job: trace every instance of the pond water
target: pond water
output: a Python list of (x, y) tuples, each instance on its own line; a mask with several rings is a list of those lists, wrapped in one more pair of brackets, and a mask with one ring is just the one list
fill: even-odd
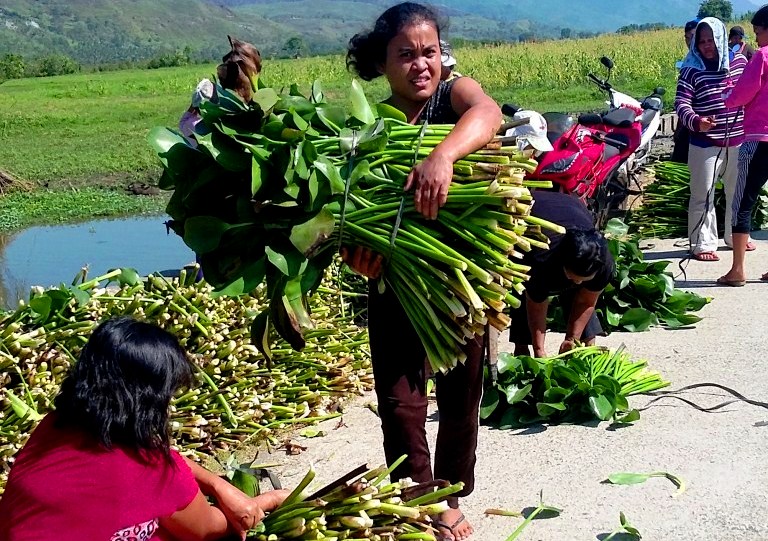
[(34, 227), (4, 236), (0, 233), (0, 308), (11, 308), (16, 306), (20, 298), (27, 299), (30, 287), (37, 284), (46, 287), (63, 282), (69, 284), (83, 266), (88, 266), (88, 277), (94, 278), (115, 267), (133, 267), (142, 275), (153, 272), (178, 269), (194, 260), (194, 254), (174, 232), (167, 234), (164, 223), (168, 218), (163, 216), (97, 220), (79, 224)]

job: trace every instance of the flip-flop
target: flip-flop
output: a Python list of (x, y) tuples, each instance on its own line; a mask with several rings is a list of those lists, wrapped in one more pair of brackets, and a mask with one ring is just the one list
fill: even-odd
[(709, 262), (719, 261), (720, 259), (718, 255), (714, 252), (709, 251), (705, 252), (695, 253), (691, 256), (698, 261)]
[(441, 529), (446, 530), (450, 532), (450, 536), (442, 535), (444, 536), (438, 537), (439, 541), (452, 541), (456, 539), (456, 536), (454, 531), (457, 526), (466, 521), (466, 516), (462, 513), (454, 522), (452, 525), (448, 525), (448, 524), (442, 521), (438, 520), (433, 522), (435, 529)]
[(766, 273), (762, 275), (760, 279), (762, 281), (768, 281), (768, 273)]
[(726, 279), (723, 275), (716, 280), (717, 285), (729, 286), (734, 287), (740, 287), (745, 286), (747, 280), (732, 280)]
[(757, 246), (752, 242), (748, 242), (746, 246), (746, 251), (752, 251), (756, 250)]

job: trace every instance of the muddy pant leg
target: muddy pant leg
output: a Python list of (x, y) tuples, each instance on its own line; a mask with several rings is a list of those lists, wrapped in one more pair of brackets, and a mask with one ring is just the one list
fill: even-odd
[(409, 458), (391, 474), (393, 480), (409, 477), (418, 482), (424, 482), (432, 479), (430, 456), (425, 427), (427, 411), (427, 404), (425, 372), (425, 352), (417, 335), (396, 297), (389, 287), (384, 294), (377, 293), (376, 286), (372, 281), (369, 291), (369, 336), (376, 393), (378, 400), (378, 409), (383, 433), (386, 461), (389, 465), (406, 453)]
[(479, 406), (482, 395), (483, 383), (483, 337), (476, 337), (463, 348), (467, 356), (466, 363), (460, 364), (448, 373), (436, 375), (436, 395), (439, 414), (439, 426), (435, 452), (435, 478), (442, 479), (455, 483), (460, 481), (464, 483), (464, 489), (456, 496), (465, 496), (473, 492), (479, 417)]

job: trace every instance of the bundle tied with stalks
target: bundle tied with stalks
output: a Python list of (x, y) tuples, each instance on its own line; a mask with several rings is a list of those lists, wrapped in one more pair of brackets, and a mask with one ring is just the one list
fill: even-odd
[(173, 191), (167, 210), (172, 219), (171, 227), (200, 258), (206, 279), (222, 294), (243, 296), (265, 281), (270, 308), (256, 317), (251, 328), (252, 342), (268, 356), (265, 338), (271, 326), (297, 350), (304, 345), (303, 333), (314, 326), (306, 302), (341, 246), (363, 246), (385, 256), (386, 264), (378, 289), (392, 288), (421, 339), (432, 367), (444, 373), (466, 358), (460, 347), (471, 337), (483, 333), (487, 324), (503, 330), (510, 323), (505, 308), (518, 305), (530, 268), (514, 261), (534, 246), (546, 248), (549, 241), (540, 228), (563, 229), (530, 215), (532, 198), (528, 187), (549, 186), (549, 182), (527, 181), (523, 176), (537, 164), (500, 137), (455, 163), (453, 181), (436, 220), (426, 221), (414, 208), (413, 195), (404, 191), (405, 181), (414, 164), (426, 157), (453, 129), (453, 125), (410, 125), (401, 112), (381, 103), (373, 110), (356, 80), (352, 85), (348, 108), (328, 104), (317, 81), (307, 97), (293, 84), (286, 93), (264, 86), (261, 80), (249, 103), (219, 86), (214, 101), (203, 102), (195, 149), (174, 131), (158, 127), (150, 132), (150, 141), (165, 166), (159, 187)]

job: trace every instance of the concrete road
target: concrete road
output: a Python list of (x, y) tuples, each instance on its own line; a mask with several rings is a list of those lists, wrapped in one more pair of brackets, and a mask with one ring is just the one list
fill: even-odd
[[(523, 431), (501, 431), (482, 428), (479, 441), (476, 491), (463, 502), (465, 513), (476, 529), (473, 540), (504, 541), (523, 519), (482, 515), (486, 508), (522, 509), (536, 506), (542, 489), (546, 503), (565, 509), (560, 517), (533, 521), (519, 539), (558, 541), (599, 539), (619, 526), (619, 514), (622, 510), (648, 541), (768, 541), (768, 466), (765, 461), (768, 444), (768, 410), (740, 403), (713, 414), (702, 413), (682, 403), (670, 400), (650, 408), (634, 426), (611, 431), (606, 422), (589, 426), (542, 426)], [(685, 252), (672, 241), (658, 241), (647, 253), (646, 258), (673, 259), (678, 286), (714, 298), (700, 313), (705, 318), (693, 329), (669, 331), (658, 328), (642, 333), (615, 333), (599, 342), (615, 348), (623, 343), (636, 358), (644, 358), (677, 387), (699, 382), (715, 382), (731, 387), (751, 398), (768, 402), (768, 283), (760, 283), (759, 276), (768, 270), (768, 234), (757, 233), (758, 251), (748, 254), (748, 272), (753, 279), (743, 288), (716, 287), (713, 281), (729, 268), (731, 251), (720, 250), (720, 263), (687, 262), (685, 280), (676, 265)], [(260, 455), (260, 462), (275, 459), (284, 464), (278, 471), (288, 486), (296, 484), (312, 461), (319, 472), (318, 486), (363, 463), (379, 464), (383, 462), (378, 418), (363, 405), (376, 399), (370, 394), (346, 409), (341, 427), (337, 421), (325, 422), (326, 436), (309, 440), (296, 436), (293, 440), (309, 448), (298, 456)], [(675, 487), (665, 479), (652, 479), (641, 485), (615, 486), (600, 484), (608, 474), (621, 471), (634, 472), (668, 471), (685, 479), (689, 488), (681, 497), (673, 498)], [(689, 393), (688, 398), (708, 407), (728, 399), (722, 392)], [(434, 439), (438, 416), (433, 415), (428, 424), (429, 435)], [(559, 336), (550, 336), (547, 343), (553, 352), (559, 344)], [(649, 399), (635, 396), (631, 405), (641, 408)], [(502, 336), (500, 350), (509, 349), (506, 337)]]

